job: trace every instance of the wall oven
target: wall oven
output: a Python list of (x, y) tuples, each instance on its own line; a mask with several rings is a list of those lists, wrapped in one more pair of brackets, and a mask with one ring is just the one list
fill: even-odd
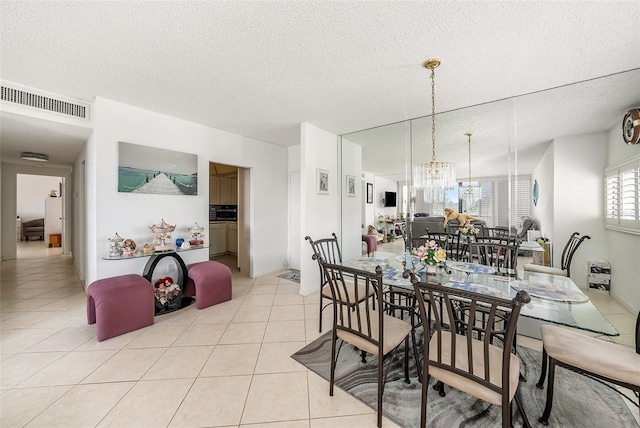
[(209, 217), (209, 221), (237, 221), (237, 205), (210, 205)]

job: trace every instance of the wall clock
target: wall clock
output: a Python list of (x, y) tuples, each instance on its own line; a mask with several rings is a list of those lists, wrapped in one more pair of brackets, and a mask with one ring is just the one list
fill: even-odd
[(622, 125), (623, 137), (627, 145), (633, 145), (637, 144), (640, 140), (640, 109), (630, 109), (625, 115), (623, 119)]

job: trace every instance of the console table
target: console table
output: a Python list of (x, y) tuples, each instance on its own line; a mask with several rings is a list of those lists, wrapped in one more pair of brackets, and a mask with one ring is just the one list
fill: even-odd
[[(154, 287), (155, 305), (155, 314), (158, 315), (175, 311), (190, 305), (196, 300), (191, 297), (183, 297), (183, 292), (187, 279), (187, 269), (185, 263), (179, 254), (183, 252), (199, 250), (208, 248), (208, 246), (198, 246), (183, 250), (156, 251), (148, 254), (144, 254), (139, 251), (130, 256), (102, 257), (103, 260), (126, 260), (138, 258), (148, 258), (143, 271), (143, 277), (149, 281)], [(155, 284), (166, 277), (170, 277), (170, 284), (177, 284), (179, 287), (178, 293), (167, 300), (164, 296), (165, 287), (157, 287)]]

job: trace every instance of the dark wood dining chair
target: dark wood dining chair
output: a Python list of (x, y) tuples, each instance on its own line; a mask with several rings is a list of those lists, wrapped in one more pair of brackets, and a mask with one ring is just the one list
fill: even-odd
[(499, 273), (515, 276), (516, 272), (519, 245), (511, 245), (499, 243), (481, 242), (471, 242), (469, 245), (470, 258), (479, 264), (496, 267)]
[[(320, 255), (314, 254), (313, 258), (318, 261), (327, 279), (334, 305), (332, 335), (330, 382), (330, 395), (333, 396), (336, 362), (343, 343), (349, 343), (362, 351), (377, 357), (377, 426), (382, 427), (382, 400), (385, 379), (384, 362), (385, 356), (390, 355), (403, 341), (405, 345), (405, 376), (408, 376), (408, 338), (413, 326), (406, 321), (387, 314), (383, 309), (388, 307), (383, 287), (383, 275), (380, 266), (376, 267), (375, 273), (325, 262)], [(369, 303), (368, 298), (371, 295), (380, 310), (375, 310), (374, 305)], [(348, 303), (349, 299), (362, 302), (354, 306)], [(354, 290), (356, 295), (349, 297)], [(338, 348), (338, 339), (342, 340)]]
[(541, 330), (543, 345), (542, 368), (540, 378), (536, 386), (541, 389), (544, 387), (544, 380), (548, 364), (548, 376), (546, 404), (543, 414), (538, 421), (547, 426), (552, 408), (554, 391), (555, 367), (559, 366), (586, 376), (618, 385), (627, 388), (635, 393), (640, 408), (640, 312), (636, 319), (635, 350), (618, 344), (609, 342), (582, 334), (578, 331), (551, 325), (542, 325)]
[[(426, 427), (429, 384), (430, 376), (445, 384), (492, 404), (502, 406), (502, 428), (511, 427), (511, 404), (514, 399), (527, 427), (528, 423), (517, 392), (519, 382), (520, 360), (512, 351), (521, 307), (531, 301), (526, 291), (519, 291), (512, 300), (480, 294), (422, 281), (407, 269), (404, 275), (411, 278), (416, 296), (420, 296), (418, 303), (425, 328), (423, 355), (423, 374), (420, 427)], [(429, 306), (434, 319), (429, 318)]]
[[(325, 261), (329, 263), (338, 264), (342, 263), (342, 258), (336, 233), (332, 233), (332, 237), (315, 240), (312, 240), (310, 236), (306, 236), (305, 240), (309, 241), (312, 248), (313, 253), (319, 255)], [(319, 332), (322, 332), (322, 315), (325, 308), (332, 305), (333, 301), (331, 291), (328, 285), (330, 279), (326, 277), (322, 268), (319, 263), (320, 277), (319, 319)], [(350, 283), (348, 291), (341, 296), (348, 300), (345, 302), (353, 307), (362, 301), (367, 299), (369, 296), (365, 294), (363, 290), (355, 290), (353, 283)]]
[(572, 259), (575, 253), (584, 240), (592, 238), (588, 235), (580, 236), (580, 232), (574, 232), (570, 237), (562, 252), (561, 261), (561, 268), (531, 264), (524, 264), (523, 268), (525, 271), (557, 275), (570, 277), (570, 270)]

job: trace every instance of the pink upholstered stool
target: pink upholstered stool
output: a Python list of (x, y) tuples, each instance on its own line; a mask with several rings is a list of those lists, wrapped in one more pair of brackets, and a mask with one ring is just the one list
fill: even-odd
[(197, 309), (201, 309), (227, 301), (232, 299), (232, 289), (231, 270), (225, 265), (221, 263), (213, 261), (205, 261), (191, 264), (187, 266), (188, 278), (182, 294), (186, 297), (195, 297)]
[(89, 324), (97, 323), (97, 340), (101, 341), (154, 324), (155, 305), (152, 285), (142, 276), (135, 274), (130, 274), (97, 280), (90, 285), (87, 292), (87, 318)]

